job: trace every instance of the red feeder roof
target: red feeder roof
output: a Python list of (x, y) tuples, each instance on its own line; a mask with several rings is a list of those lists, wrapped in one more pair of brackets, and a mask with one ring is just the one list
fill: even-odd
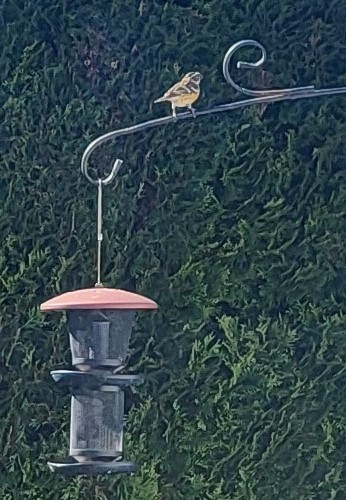
[(119, 309), (144, 310), (157, 309), (158, 305), (152, 300), (140, 295), (130, 292), (118, 289), (114, 289), (99, 287), (91, 288), (72, 291), (53, 298), (41, 304), (40, 309), (42, 311), (64, 310), (71, 309)]

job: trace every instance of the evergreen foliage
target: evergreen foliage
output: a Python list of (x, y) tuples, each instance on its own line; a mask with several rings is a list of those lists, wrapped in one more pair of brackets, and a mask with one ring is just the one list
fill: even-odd
[[(274, 86), (329, 86), (346, 85), (345, 1), (193, 0), (62, 0), (7, 0), (2, 3), (0, 18), (1, 121), (0, 229), (1, 233), (0, 272), (1, 281), (0, 384), (0, 499), (5, 500), (118, 500), (344, 500), (346, 496), (345, 450), (346, 416), (346, 335), (345, 259), (346, 154), (345, 135), (346, 96), (277, 104), (174, 124), (110, 144), (93, 155), (94, 167), (103, 173), (117, 156), (125, 161), (119, 176), (105, 191), (103, 275), (106, 286), (134, 290), (159, 302), (159, 312), (138, 314), (128, 366), (146, 375), (146, 384), (128, 395), (129, 413), (125, 435), (126, 457), (142, 464), (138, 475), (67, 479), (49, 472), (46, 463), (51, 458), (68, 456), (69, 396), (54, 385), (48, 371), (70, 365), (65, 318), (59, 313), (42, 316), (38, 304), (59, 293), (95, 284), (96, 192), (79, 173), (82, 151), (95, 136), (169, 112), (164, 104), (152, 106), (152, 101), (187, 71), (199, 70), (204, 76), (199, 108), (238, 98), (222, 77), (221, 62), (228, 47), (240, 39), (255, 38), (269, 50), (266, 69), (273, 74)], [(244, 51), (242, 59), (258, 56)]]

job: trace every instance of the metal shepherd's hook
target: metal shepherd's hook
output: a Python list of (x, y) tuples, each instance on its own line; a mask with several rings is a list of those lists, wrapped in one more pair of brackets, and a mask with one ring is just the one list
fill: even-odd
[[(320, 97), (328, 95), (342, 94), (346, 93), (346, 87), (342, 87), (321, 89), (316, 89), (312, 86), (279, 89), (257, 90), (249, 89), (239, 86), (231, 77), (229, 68), (231, 60), (235, 52), (244, 47), (254, 47), (261, 50), (261, 58), (257, 61), (252, 63), (240, 61), (237, 62), (237, 69), (251, 69), (261, 67), (266, 60), (266, 50), (260, 43), (254, 40), (244, 40), (236, 43), (230, 47), (225, 56), (223, 62), (223, 73), (226, 80), (235, 90), (252, 98), (250, 99), (215, 106), (211, 108), (195, 112), (196, 117), (205, 115), (234, 110), (258, 104), (276, 102), (286, 100), (294, 100), (313, 97)], [(97, 138), (88, 145), (83, 154), (81, 164), (81, 170), (90, 183), (98, 186), (97, 233), (98, 248), (97, 251), (97, 282), (95, 286), (102, 286), (101, 279), (101, 257), (102, 229), (102, 187), (112, 182), (117, 174), (123, 162), (121, 159), (116, 159), (112, 167), (110, 174), (103, 179), (99, 178), (95, 179), (91, 177), (88, 171), (88, 164), (90, 156), (95, 149), (106, 141), (112, 140), (118, 137), (143, 131), (150, 128), (166, 125), (181, 120), (190, 119), (194, 117), (189, 113), (185, 112), (177, 115), (177, 117), (168, 116), (148, 121), (126, 128), (112, 131)]]

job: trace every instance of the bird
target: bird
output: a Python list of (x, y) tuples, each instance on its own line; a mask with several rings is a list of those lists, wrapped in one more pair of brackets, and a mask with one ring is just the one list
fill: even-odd
[(195, 118), (196, 116), (195, 111), (192, 105), (198, 98), (200, 94), (200, 83), (203, 77), (202, 73), (196, 72), (189, 72), (177, 83), (169, 89), (166, 92), (163, 96), (155, 100), (154, 103), (158, 103), (167, 101), (171, 103), (172, 109), (172, 115), (176, 120), (176, 107), (180, 108), (187, 107)]

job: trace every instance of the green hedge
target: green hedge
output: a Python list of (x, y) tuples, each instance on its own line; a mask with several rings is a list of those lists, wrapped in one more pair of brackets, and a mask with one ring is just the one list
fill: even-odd
[[(129, 369), (146, 374), (146, 384), (127, 398), (130, 409), (126, 432), (126, 457), (143, 465), (137, 475), (66, 479), (49, 471), (45, 462), (68, 454), (69, 397), (51, 382), (49, 370), (70, 365), (65, 317), (58, 313), (42, 316), (38, 304), (59, 293), (95, 284), (96, 192), (79, 173), (82, 151), (95, 136), (169, 112), (165, 104), (152, 106), (153, 100), (187, 71), (198, 70), (205, 75), (199, 108), (238, 98), (223, 78), (220, 64), (229, 45), (243, 38), (255, 38), (268, 48), (267, 70), (275, 85), (346, 86), (345, 2), (309, 1), (170, 0), (86, 1), (7, 0), (1, 7), (0, 22), (1, 121), (0, 231), (2, 239), (0, 258), (0, 399), (0, 496), (2, 500), (76, 500), (82, 498), (118, 500), (264, 500), (344, 500), (346, 496), (345, 457), (346, 400), (344, 396), (346, 339), (345, 298), (346, 181), (345, 96), (285, 103), (181, 122), (109, 144), (93, 156), (95, 169), (103, 173), (117, 156), (125, 161), (119, 176), (105, 191), (103, 276), (105, 285), (138, 291), (160, 303), (159, 312), (140, 314), (133, 335)], [(264, 79), (259, 70), (252, 79), (255, 85)], [(236, 80), (249, 82), (249, 71)]]

